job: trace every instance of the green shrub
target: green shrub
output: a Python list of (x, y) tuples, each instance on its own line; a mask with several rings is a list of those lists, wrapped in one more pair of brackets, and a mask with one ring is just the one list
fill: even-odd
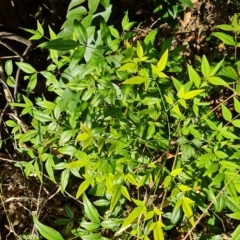
[[(127, 239), (132, 236), (139, 239), (168, 239), (168, 234), (173, 228), (189, 234), (205, 215), (206, 230), (211, 230), (218, 218), (226, 216), (239, 220), (240, 206), (239, 198), (240, 186), (239, 142), (240, 112), (238, 70), (238, 65), (229, 65), (224, 59), (212, 67), (206, 57), (199, 58), (199, 65), (196, 69), (189, 65), (185, 68), (184, 60), (180, 53), (181, 49), (170, 50), (172, 38), (162, 44), (160, 51), (153, 46), (158, 29), (153, 29), (146, 37), (142, 43), (130, 44), (126, 35), (133, 25), (126, 14), (122, 22), (123, 33), (107, 24), (111, 11), (111, 6), (108, 1), (88, 1), (90, 12), (80, 4), (84, 1), (72, 1), (62, 31), (57, 35), (49, 28), (50, 40), (39, 45), (43, 49), (49, 49), (49, 58), (51, 62), (45, 71), (38, 72), (28, 63), (16, 63), (27, 76), (28, 84), (26, 94), (18, 97), (22, 100), (11, 105), (22, 108), (21, 116), (28, 115), (31, 119), (31, 124), (26, 132), (21, 132), (18, 124), (11, 120), (7, 121), (7, 125), (13, 128), (12, 132), (21, 152), (32, 160), (19, 162), (18, 166), (23, 167), (27, 178), (33, 172), (43, 182), (43, 174), (47, 174), (52, 181), (60, 184), (63, 194), (74, 175), (79, 181), (79, 187), (75, 197), (83, 200), (82, 219), (76, 219), (80, 227), (71, 229), (74, 216), (69, 207), (65, 208), (68, 218), (57, 220), (58, 224), (69, 224), (64, 240), (71, 234), (82, 239), (111, 239), (106, 236)], [(47, 92), (52, 94), (52, 102), (44, 96), (32, 99), (31, 95), (36, 86), (38, 74), (46, 78)], [(51, 233), (63, 239), (56, 231), (42, 224), (34, 217), (35, 226), (43, 237), (53, 240)], [(222, 102), (213, 107), (208, 99), (213, 91), (219, 92), (223, 89), (231, 93)], [(35, 35), (31, 39), (40, 39), (45, 35), (39, 23), (37, 31), (27, 29)], [(10, 79), (12, 64), (7, 61), (6, 69)], [(102, 12), (97, 12), (99, 2), (106, 9)], [(232, 111), (229, 110), (228, 104), (232, 104)], [(22, 144), (26, 144), (28, 148), (21, 148)], [(234, 234), (237, 235), (240, 230), (237, 228)]]

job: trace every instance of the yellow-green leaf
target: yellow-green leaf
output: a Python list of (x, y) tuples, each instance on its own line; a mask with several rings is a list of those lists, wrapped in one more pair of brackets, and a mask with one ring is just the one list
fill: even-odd
[(139, 76), (135, 76), (135, 77), (130, 78), (124, 81), (122, 84), (140, 84), (146, 81), (147, 79), (143, 77)]
[(186, 192), (191, 190), (193, 189), (185, 185), (179, 185), (178, 187), (182, 192)]
[(143, 49), (140, 43), (139, 42), (138, 40), (137, 42), (137, 57), (138, 55), (139, 59), (142, 59), (143, 55)]
[(179, 98), (183, 98), (184, 94), (185, 94), (184, 87), (183, 85), (182, 85), (178, 93), (179, 97)]
[(186, 198), (183, 198), (183, 201), (182, 206), (184, 214), (188, 220), (191, 224), (193, 227), (194, 225), (194, 221), (193, 212), (190, 205), (188, 201), (186, 201)]
[(136, 63), (127, 63), (125, 64), (118, 69), (118, 71), (129, 71), (135, 73), (137, 72), (138, 67)]
[(90, 182), (90, 180), (86, 180), (82, 182), (79, 187), (76, 195), (76, 198), (79, 198), (86, 190), (90, 185), (91, 180)]
[(122, 228), (123, 228), (127, 226), (132, 224), (141, 214), (143, 210), (143, 207), (136, 207), (129, 215), (124, 221), (121, 227)]
[(169, 96), (165, 95), (164, 96), (167, 102), (171, 105), (175, 104), (174, 103), (174, 102)]
[(121, 186), (121, 191), (124, 197), (125, 196), (130, 202), (131, 200), (131, 198), (127, 189), (125, 186)]
[(223, 118), (227, 121), (231, 121), (232, 119), (232, 113), (231, 112), (225, 105), (221, 104)]
[(187, 99), (185, 100), (190, 99), (191, 99), (203, 92), (205, 90), (195, 90), (185, 93), (184, 94), (183, 99)]
[(42, 236), (48, 240), (62, 240), (64, 239), (61, 234), (54, 229), (42, 224), (41, 221), (40, 223), (34, 215), (33, 218), (34, 224), (36, 228)]
[(88, 162), (84, 160), (79, 160), (66, 164), (65, 168), (80, 168), (87, 165)]
[(183, 168), (177, 168), (179, 169), (175, 169), (171, 171), (171, 176), (175, 177), (182, 172)]
[(191, 82), (195, 82), (194, 83), (197, 88), (199, 87), (201, 83), (201, 79), (199, 75), (196, 71), (191, 65), (187, 65), (188, 72), (189, 78)]
[(208, 79), (211, 84), (221, 86), (228, 86), (228, 83), (224, 81), (224, 80), (219, 77), (211, 77)]
[(185, 120), (185, 116), (182, 114), (178, 106), (174, 106), (173, 109), (173, 110), (180, 118)]
[(162, 72), (165, 68), (167, 63), (168, 57), (168, 49), (167, 49), (162, 56), (157, 64), (157, 66), (158, 72)]
[(157, 73), (158, 77), (163, 78), (168, 78), (168, 76), (162, 72), (159, 72)]
[(154, 240), (164, 240), (164, 235), (162, 227), (164, 226), (162, 222), (160, 221), (158, 221), (155, 226), (154, 231), (153, 229), (154, 236)]

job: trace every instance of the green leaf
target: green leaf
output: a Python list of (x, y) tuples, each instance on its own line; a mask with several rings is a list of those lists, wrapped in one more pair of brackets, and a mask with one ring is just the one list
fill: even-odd
[(226, 86), (227, 88), (228, 84), (228, 83), (224, 81), (224, 80), (219, 77), (210, 77), (208, 80), (211, 84), (221, 86)]
[(37, 29), (42, 36), (44, 36), (44, 31), (42, 26), (38, 20), (37, 21)]
[(131, 198), (129, 193), (126, 187), (125, 186), (121, 186), (121, 191), (124, 197), (126, 197), (130, 202), (131, 200)]
[(237, 119), (230, 122), (236, 127), (240, 128), (240, 119)]
[(124, 31), (128, 30), (128, 25), (129, 21), (128, 14), (128, 10), (124, 16), (124, 18), (123, 18), (121, 23), (123, 30), (126, 30)]
[(46, 170), (51, 180), (55, 183), (56, 183), (53, 169), (54, 165), (53, 159), (52, 156), (50, 158), (49, 156), (45, 164)]
[(81, 234), (81, 239), (84, 240), (102, 240), (102, 238), (100, 234), (96, 233), (91, 233), (88, 235), (86, 235), (82, 236)]
[(70, 163), (66, 164), (65, 168), (80, 168), (87, 165), (89, 163), (87, 161), (83, 160), (76, 160), (78, 161), (74, 161)]
[(27, 94), (27, 96), (34, 90), (37, 84), (37, 73), (35, 73), (30, 77), (29, 82), (27, 86), (26, 92)]
[(68, 7), (68, 11), (76, 6), (81, 4), (82, 3), (86, 1), (87, 0), (71, 0), (71, 1)]
[(92, 231), (98, 229), (100, 225), (101, 224), (89, 222), (81, 222), (80, 225), (82, 227), (88, 231)]
[(83, 197), (84, 211), (86, 215), (86, 217), (88, 217), (91, 221), (91, 222), (100, 224), (100, 219), (99, 214), (97, 210), (91, 202), (90, 202), (85, 193), (83, 193)]
[(180, 1), (184, 7), (192, 7), (193, 5), (192, 1), (190, 0), (180, 0)]
[(122, 84), (140, 84), (146, 81), (147, 79), (143, 77), (139, 76), (135, 76), (135, 77), (130, 78), (124, 81)]
[(231, 214), (227, 214), (225, 215), (233, 219), (240, 220), (240, 211), (236, 212), (235, 212)]
[(208, 78), (210, 74), (210, 69), (211, 71), (209, 63), (205, 55), (203, 55), (202, 59), (201, 70), (205, 78)]
[(144, 57), (143, 49), (140, 43), (139, 42), (138, 40), (137, 42), (137, 55), (139, 59), (142, 59), (143, 55)]
[(78, 7), (77, 7), (67, 12), (67, 19), (82, 19), (83, 17), (83, 16), (87, 14), (87, 11), (85, 7), (81, 6), (80, 6)]
[(202, 90), (193, 90), (189, 92), (185, 93), (184, 94), (182, 97), (182, 98), (188, 100), (186, 99), (191, 99), (195, 97), (201, 93), (205, 91), (201, 89)]
[(8, 76), (12, 75), (13, 69), (13, 67), (12, 60), (7, 60), (5, 63), (5, 69), (6, 73)]
[(58, 150), (60, 153), (72, 156), (77, 150), (74, 146), (65, 146), (63, 147), (58, 149)]
[(77, 64), (82, 60), (86, 51), (86, 47), (79, 47), (73, 54), (71, 57), (70, 63), (69, 66), (70, 69), (73, 69), (76, 65)]
[(111, 35), (110, 30), (107, 24), (103, 18), (102, 18), (100, 22), (100, 26), (101, 36), (102, 39), (105, 44), (108, 44), (111, 39)]
[(215, 69), (211, 70), (210, 75), (210, 77), (215, 75), (221, 67), (224, 61), (224, 59), (223, 59), (213, 68)]
[(231, 240), (240, 240), (240, 225), (238, 225), (238, 226), (233, 233), (232, 236)]
[(59, 146), (61, 146), (68, 142), (71, 138), (72, 137), (74, 136), (74, 130), (67, 130), (63, 132), (62, 132), (60, 136), (59, 142)]
[(234, 108), (237, 113), (240, 113), (240, 103), (236, 97), (233, 97), (234, 101)]
[(177, 168), (179, 169), (175, 169), (171, 171), (171, 176), (175, 177), (179, 174), (182, 173), (183, 168)]
[(37, 118), (36, 119), (41, 122), (45, 122), (54, 121), (54, 119), (52, 117), (45, 113), (38, 110), (33, 110), (32, 113), (33, 118)]
[(127, 63), (125, 64), (118, 69), (117, 71), (129, 71), (135, 73), (137, 72), (138, 67), (136, 63)]
[(123, 221), (122, 219), (118, 219), (111, 218), (107, 220), (101, 222), (101, 226), (105, 229), (112, 229), (120, 225), (120, 223), (121, 225)]
[(176, 224), (179, 220), (182, 214), (181, 209), (180, 207), (174, 207), (172, 212), (171, 215), (171, 222), (174, 224)]
[(78, 41), (82, 44), (87, 44), (88, 36), (87, 32), (85, 28), (81, 23), (81, 22), (75, 19), (74, 22), (74, 33)]
[(224, 174), (222, 173), (220, 173), (216, 175), (212, 181), (210, 185), (211, 186), (218, 185), (222, 182), (224, 178)]
[(186, 192), (191, 190), (193, 189), (185, 185), (180, 184), (179, 186), (178, 184), (178, 188), (183, 192)]
[(224, 167), (226, 169), (239, 169), (240, 167), (240, 166), (233, 162), (223, 160), (223, 161), (218, 162), (223, 166), (221, 167)]
[(36, 73), (37, 72), (30, 64), (21, 62), (16, 62), (16, 65), (24, 72), (30, 74)]
[[(190, 199), (185, 197), (184, 196), (182, 206), (184, 214), (187, 218), (189, 222), (190, 222), (193, 227), (194, 225), (194, 219), (193, 212), (191, 208), (190, 203), (193, 201)], [(190, 200), (192, 201), (188, 201)]]
[(79, 198), (87, 189), (90, 185), (91, 181), (90, 180), (86, 180), (82, 182), (79, 186), (76, 196), (76, 198)]
[(153, 230), (154, 236), (154, 240), (162, 240), (166, 239), (164, 237), (163, 229), (162, 229), (164, 226), (162, 222), (160, 221), (159, 220), (156, 224), (155, 228)]
[(229, 31), (233, 32), (234, 30), (233, 26), (226, 24), (220, 24), (222, 25), (218, 25), (215, 27), (225, 31)]
[(221, 129), (220, 133), (226, 138), (231, 139), (239, 139), (239, 137), (232, 133), (228, 131), (224, 130)]
[(42, 224), (42, 223), (39, 222), (35, 216), (33, 216), (33, 218), (34, 224), (36, 228), (42, 236), (48, 240), (64, 240), (64, 239), (61, 235), (60, 233), (55, 230), (54, 229)]
[(70, 39), (59, 38), (48, 42), (43, 43), (39, 45), (42, 49), (52, 49), (60, 51), (67, 51), (75, 48), (81, 46), (81, 44), (75, 41)]
[(162, 56), (157, 64), (157, 68), (158, 72), (162, 72), (165, 68), (167, 63), (168, 57), (168, 49), (167, 49)]
[(231, 112), (225, 105), (221, 104), (223, 118), (227, 121), (231, 121), (232, 119), (232, 113)]
[(21, 143), (29, 141), (33, 138), (38, 134), (38, 131), (36, 130), (29, 130), (25, 133), (24, 133), (20, 139), (20, 141)]
[(97, 10), (99, 4), (99, 0), (88, 0), (88, 5), (89, 13), (92, 14)]
[(114, 184), (111, 190), (112, 191), (111, 194), (111, 198), (110, 211), (112, 212), (117, 204), (122, 194), (121, 189), (121, 185), (119, 184)]
[(142, 212), (144, 207), (137, 207), (134, 209), (133, 210), (124, 221), (121, 227), (122, 228), (123, 228), (131, 224), (140, 216)]
[(193, 82), (198, 89), (201, 83), (201, 79), (199, 75), (196, 71), (196, 70), (193, 69), (192, 66), (187, 64), (188, 73), (190, 81), (191, 82)]
[(238, 23), (238, 15), (235, 13), (232, 19), (232, 25), (234, 28), (235, 30), (239, 24)]
[(70, 173), (69, 169), (64, 169), (66, 170), (62, 171), (61, 176), (61, 191), (64, 192), (68, 183), (69, 179), (69, 173)]
[(215, 32), (210, 35), (212, 35), (218, 38), (226, 44), (229, 45), (234, 46), (236, 45), (234, 40), (232, 36), (226, 34), (221, 32)]

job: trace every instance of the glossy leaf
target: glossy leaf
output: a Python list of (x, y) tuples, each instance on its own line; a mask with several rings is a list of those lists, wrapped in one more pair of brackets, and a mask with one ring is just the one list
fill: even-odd
[(16, 65), (24, 72), (30, 74), (36, 73), (37, 72), (30, 64), (22, 62), (16, 62)]
[(33, 218), (34, 224), (36, 228), (42, 236), (48, 240), (64, 240), (64, 239), (61, 234), (52, 228), (49, 227), (45, 225), (38, 221), (36, 217), (34, 215)]
[(70, 39), (59, 38), (48, 42), (43, 43), (39, 45), (42, 49), (51, 49), (61, 51), (67, 51), (75, 48), (81, 46), (81, 44), (75, 41)]
[(94, 223), (99, 223), (100, 225), (100, 220), (99, 215), (97, 210), (91, 202), (90, 202), (85, 193), (83, 193), (83, 197), (84, 211), (87, 217)]
[(122, 224), (123, 220), (121, 219), (119, 219), (115, 218), (117, 219), (112, 218), (111, 220), (111, 218), (107, 220), (101, 222), (101, 226), (105, 229), (113, 229), (115, 227), (120, 226), (118, 225)]

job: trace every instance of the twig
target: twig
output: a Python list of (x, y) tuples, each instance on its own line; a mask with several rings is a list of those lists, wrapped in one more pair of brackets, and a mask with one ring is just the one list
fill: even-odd
[(22, 59), (22, 57), (18, 51), (14, 49), (8, 44), (2, 41), (0, 41), (0, 44), (4, 46), (8, 49), (14, 53), (18, 56), (18, 58)]
[(16, 41), (20, 42), (28, 46), (31, 44), (31, 41), (24, 38), (15, 34), (7, 32), (0, 32), (0, 38), (5, 38)]

